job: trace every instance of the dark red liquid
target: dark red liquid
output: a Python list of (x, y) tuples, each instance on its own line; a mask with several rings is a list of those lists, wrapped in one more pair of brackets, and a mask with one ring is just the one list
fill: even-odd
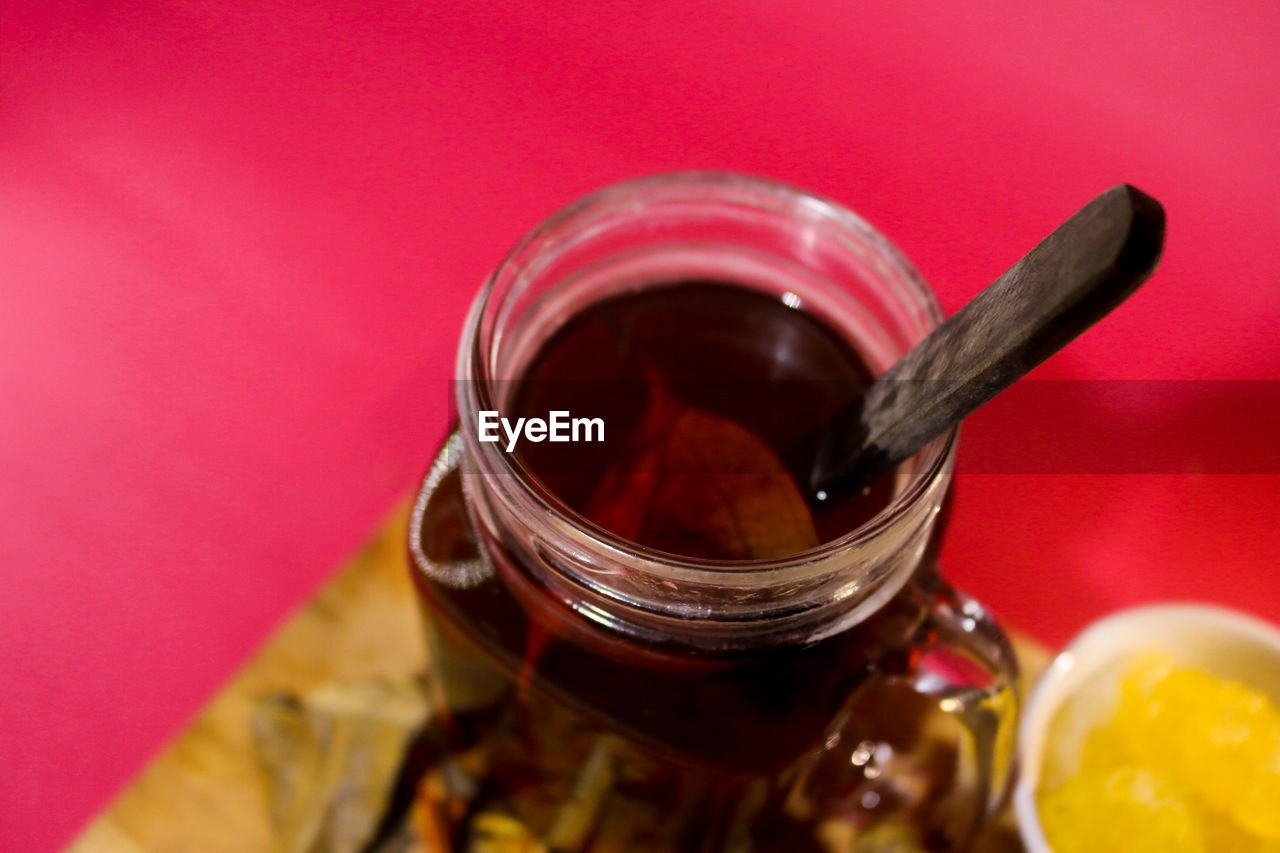
[[(604, 443), (521, 443), (517, 450), (525, 464), (561, 501), (608, 528), (592, 505), (606, 472), (622, 472), (621, 488), (636, 467), (643, 468), (644, 430), (656, 392), (670, 399), (672, 407), (693, 408), (741, 426), (767, 446), (774, 460), (789, 469), (799, 494), (804, 495), (804, 465), (812, 461), (793, 452), (807, 436), (860, 395), (873, 376), (857, 352), (831, 328), (773, 295), (721, 283), (698, 281), (651, 288), (607, 299), (576, 315), (546, 341), (525, 371), (511, 408), (516, 416), (545, 418), (555, 410), (601, 418), (606, 426)], [(706, 488), (683, 489), (676, 497), (683, 505), (659, 508), (671, 516), (694, 515), (702, 508), (686, 504), (744, 488), (741, 477), (769, 461), (739, 454), (724, 460), (715, 457), (719, 436), (699, 436), (696, 431), (716, 421), (704, 417), (670, 440), (682, 446), (706, 439), (705, 463), (713, 472), (686, 470), (689, 460), (677, 459), (669, 476), (707, 480)], [(814, 523), (818, 541), (828, 541), (855, 529), (882, 509), (892, 497), (889, 477), (860, 494), (815, 504)], [(660, 550), (713, 559), (743, 558), (685, 525), (668, 523), (643, 526), (639, 531), (613, 531)]]

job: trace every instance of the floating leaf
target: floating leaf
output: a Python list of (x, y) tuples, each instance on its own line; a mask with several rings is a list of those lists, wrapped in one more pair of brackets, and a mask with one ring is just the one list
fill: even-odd
[(585, 511), (594, 522), (620, 536), (654, 548), (687, 556), (717, 559), (751, 559), (779, 557), (797, 553), (818, 544), (814, 521), (803, 494), (777, 454), (753, 432), (731, 419), (677, 401), (651, 373), (649, 383), (650, 404), (645, 418), (630, 441), (626, 461), (605, 472)]

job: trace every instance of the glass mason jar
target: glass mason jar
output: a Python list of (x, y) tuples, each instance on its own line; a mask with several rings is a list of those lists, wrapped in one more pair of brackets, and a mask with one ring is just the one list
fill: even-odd
[(946, 520), (957, 433), (950, 430), (898, 469), (890, 503), (860, 528), (792, 557), (729, 563), (678, 557), (613, 536), (559, 502), (501, 444), (478, 441), (477, 412), (501, 409), (540, 345), (569, 317), (611, 295), (653, 283), (715, 278), (799, 304), (852, 343), (875, 372), (882, 372), (944, 319), (934, 294), (901, 253), (862, 219), (835, 204), (779, 183), (733, 174), (679, 173), (637, 180), (604, 189), (555, 214), (521, 241), (484, 285), (467, 318), (457, 359), (457, 426), (430, 468), (411, 513), (410, 552), (430, 639), (438, 753), (425, 784), (435, 842), (467, 850), (644, 851), (855, 850), (870, 839), (907, 840), (928, 848), (962, 847), (1006, 794), (1017, 714), (1016, 664), (1008, 642), (986, 610), (939, 577), (938, 552)]

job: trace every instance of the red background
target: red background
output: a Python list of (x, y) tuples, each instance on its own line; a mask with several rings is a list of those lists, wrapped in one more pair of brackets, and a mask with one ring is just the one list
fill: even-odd
[[(954, 310), (1099, 189), (1128, 180), (1163, 200), (1170, 214), (1168, 252), (1158, 276), (1114, 315), (1040, 369), (1042, 378), (1179, 379), (1190, 409), (1200, 380), (1279, 380), (1280, 7), (1271, 2), (865, 2), (508, 3), (39, 2), (7, 2), (0, 32), (0, 400), (0, 849), (42, 850), (60, 845), (184, 723), (277, 624), (341, 563), (415, 481), (444, 427), (446, 381), (465, 304), (508, 245), (553, 209), (594, 187), (638, 174), (698, 166), (774, 175), (846, 202), (899, 242)], [(1203, 473), (1193, 461), (1159, 474), (963, 474), (946, 560), (951, 575), (1013, 623), (1057, 644), (1093, 616), (1125, 604), (1166, 597), (1215, 599), (1280, 620), (1279, 476)], [(1181, 422), (1191, 443), (1234, 442), (1230, 420), (1212, 406)], [(1242, 424), (1272, 385), (1224, 404)], [(979, 418), (966, 429), (975, 448), (988, 428)]]

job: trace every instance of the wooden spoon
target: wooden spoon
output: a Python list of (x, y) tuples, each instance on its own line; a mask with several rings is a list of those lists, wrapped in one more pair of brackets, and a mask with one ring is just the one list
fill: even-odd
[(903, 357), (856, 400), (802, 444), (794, 458), (813, 459), (806, 490), (813, 504), (851, 493), (903, 462), (1086, 330), (1128, 297), (1153, 272), (1162, 251), (1166, 214), (1158, 201), (1130, 185), (1118, 185), (1101, 194), (1063, 223), (1018, 262)]

